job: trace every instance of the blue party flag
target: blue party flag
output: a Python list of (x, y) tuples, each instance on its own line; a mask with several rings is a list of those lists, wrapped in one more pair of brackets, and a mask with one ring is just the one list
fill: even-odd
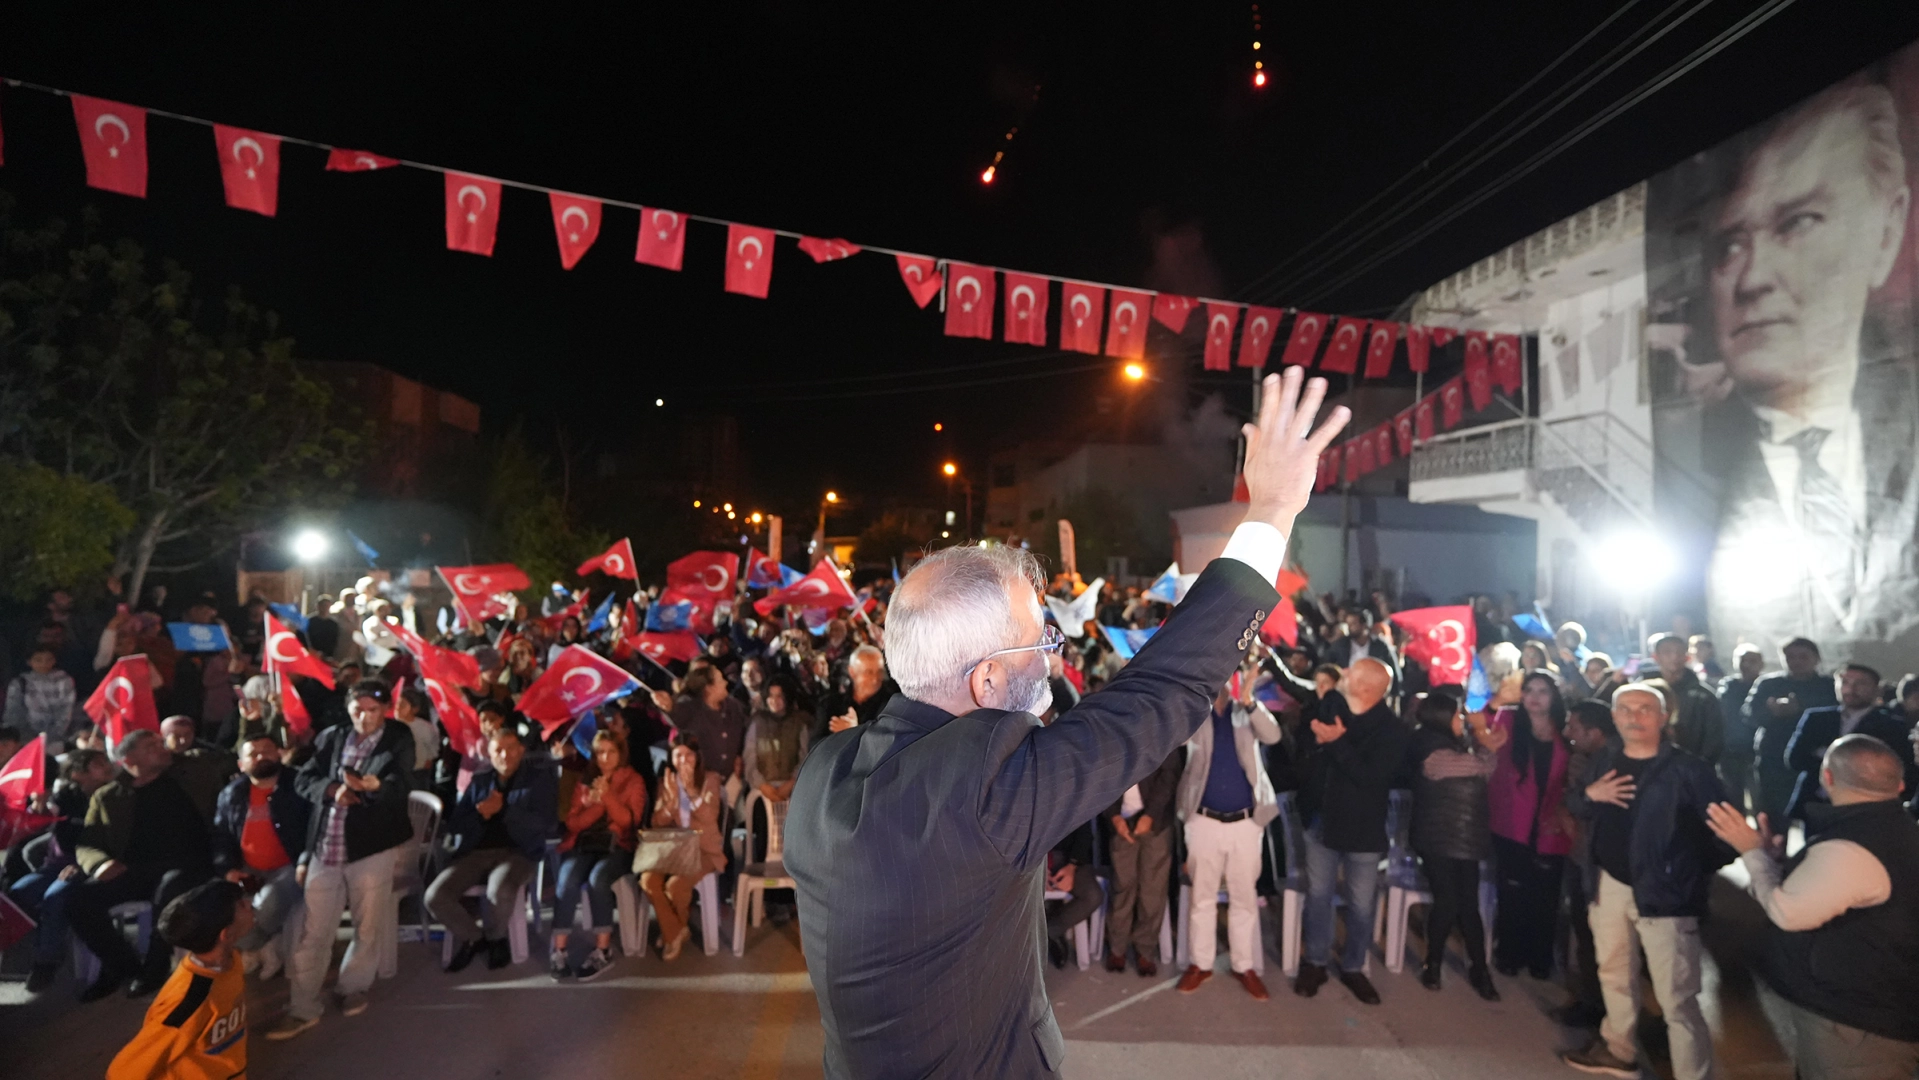
[(648, 608), (645, 620), (645, 626), (648, 631), (661, 632), (683, 631), (690, 629), (694, 605), (691, 600), (674, 603), (656, 602)]
[(1101, 629), (1117, 654), (1124, 660), (1130, 661), (1138, 651), (1157, 631), (1157, 626), (1140, 629), (1132, 629), (1101, 624)]
[(177, 651), (194, 653), (226, 651), (232, 646), (223, 627), (213, 624), (174, 622), (166, 625)]
[(609, 621), (609, 616), (614, 600), (614, 594), (610, 592), (595, 610), (586, 628), (586, 633), (593, 633), (607, 626)]
[(280, 620), (291, 628), (304, 633), (308, 626), (308, 617), (302, 613), (296, 605), (284, 603), (269, 603), (268, 607)]
[(373, 548), (350, 530), (346, 530), (346, 534), (354, 547), (368, 562), (369, 567), (376, 567), (379, 556), (379, 552)]

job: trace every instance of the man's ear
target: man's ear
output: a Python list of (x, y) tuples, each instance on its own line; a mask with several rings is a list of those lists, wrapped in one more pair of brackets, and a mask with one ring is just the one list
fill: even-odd
[(974, 668), (968, 677), (969, 688), (975, 705), (981, 708), (991, 707), (989, 703), (994, 700), (1001, 685), (1002, 672), (997, 657), (983, 661)]

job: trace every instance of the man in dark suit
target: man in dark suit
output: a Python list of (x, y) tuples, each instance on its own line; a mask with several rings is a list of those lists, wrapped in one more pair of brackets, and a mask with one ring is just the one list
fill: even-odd
[(1064, 641), (1042, 621), (1040, 567), (1022, 548), (954, 547), (922, 560), (899, 587), (889, 612), (885, 659), (901, 690), (877, 718), (818, 743), (800, 772), (787, 819), (786, 865), (796, 881), (809, 970), (820, 1003), (828, 1077), (1043, 1077), (1058, 1074), (1065, 1048), (1042, 982), (1044, 871), (1052, 846), (1148, 775), (1207, 720), (1213, 695), (1239, 662), (1278, 596), (1273, 588), (1294, 516), (1307, 503), (1317, 458), (1349, 417), (1343, 408), (1312, 432), (1325, 383), (1315, 379), (1302, 396), (1297, 368), (1265, 381), (1258, 424), (1246, 426), (1247, 518), (1159, 632), (1114, 680), (1047, 728), (1036, 717), (1050, 702), (1045, 655)]
[(1840, 704), (1808, 709), (1801, 718), (1785, 752), (1787, 767), (1798, 773), (1788, 814), (1790, 818), (1804, 820), (1806, 803), (1829, 801), (1818, 777), (1827, 748), (1840, 737), (1853, 734), (1869, 735), (1888, 745), (1904, 764), (1906, 796), (1912, 794), (1915, 769), (1913, 745), (1902, 717), (1880, 703), (1880, 673), (1864, 664), (1850, 663), (1835, 676)]
[(1786, 749), (1801, 717), (1810, 709), (1838, 705), (1834, 677), (1819, 672), (1821, 656), (1818, 644), (1803, 638), (1788, 642), (1783, 649), (1786, 671), (1767, 674), (1755, 683), (1745, 706), (1750, 725), (1756, 732), (1754, 739), (1755, 756), (1752, 803), (1754, 811), (1766, 813), (1775, 830), (1785, 831), (1798, 774), (1786, 764)]

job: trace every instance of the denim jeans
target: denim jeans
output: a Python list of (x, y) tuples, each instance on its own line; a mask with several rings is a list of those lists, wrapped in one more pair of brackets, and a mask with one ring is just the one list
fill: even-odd
[(592, 927), (596, 932), (608, 932), (613, 928), (614, 910), (613, 885), (622, 876), (629, 873), (633, 857), (631, 852), (616, 849), (611, 852), (568, 852), (560, 863), (554, 895), (553, 931), (568, 933), (572, 928), (581, 888), (586, 887)]
[(263, 876), (264, 882), (252, 899), (255, 915), (254, 929), (234, 943), (236, 948), (249, 951), (262, 948), (285, 930), (291, 912), (303, 895), (303, 888), (296, 883), (297, 865), (290, 863)]
[(1303, 962), (1324, 966), (1330, 961), (1333, 939), (1333, 902), (1336, 878), (1345, 909), (1346, 939), (1338, 965), (1343, 972), (1360, 973), (1372, 943), (1379, 868), (1384, 853), (1335, 852), (1324, 846), (1320, 827), (1316, 823), (1305, 832), (1307, 893), (1303, 931)]
[(33, 935), (34, 946), (32, 963), (37, 964), (58, 964), (67, 950), (69, 935), (65, 910), (67, 894), (72, 883), (59, 880), (57, 868), (51, 871), (39, 871), (22, 876), (7, 892), (8, 897), (37, 922)]

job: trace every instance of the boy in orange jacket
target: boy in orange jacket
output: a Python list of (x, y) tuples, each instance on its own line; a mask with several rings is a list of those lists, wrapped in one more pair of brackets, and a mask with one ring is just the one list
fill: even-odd
[(149, 1009), (140, 1032), (116, 1055), (107, 1072), (107, 1080), (234, 1080), (244, 1077), (248, 1063), (244, 974), (231, 943), (253, 928), (253, 908), (239, 884), (217, 879), (194, 888), (169, 903), (159, 917), (157, 930), (168, 944), (191, 953), (175, 969)]

